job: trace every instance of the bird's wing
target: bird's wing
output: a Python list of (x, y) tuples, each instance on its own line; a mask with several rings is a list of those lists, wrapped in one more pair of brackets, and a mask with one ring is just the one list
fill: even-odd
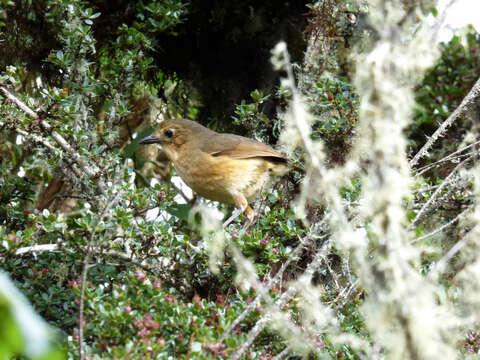
[(267, 145), (251, 139), (231, 134), (216, 134), (206, 143), (202, 144), (202, 150), (213, 156), (227, 156), (238, 159), (242, 159), (258, 157), (268, 158), (274, 161), (286, 162), (287, 158), (282, 154)]

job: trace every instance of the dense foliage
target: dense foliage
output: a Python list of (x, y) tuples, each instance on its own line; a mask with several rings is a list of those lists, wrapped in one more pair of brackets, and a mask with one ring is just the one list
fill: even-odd
[[(387, 358), (402, 353), (382, 337), (384, 329), (416, 334), (409, 315), (398, 314), (402, 304), (389, 303), (387, 277), (396, 270), (391, 253), (404, 255), (402, 266), (410, 270), (444, 291), (434, 303), (468, 307), (476, 302), (463, 300), (462, 270), (475, 263), (475, 255), (444, 259), (477, 225), (471, 218), (465, 225), (456, 227), (460, 215), (472, 210), (477, 196), (474, 177), (460, 172), (474, 169), (474, 155), (458, 151), (460, 143), (475, 150), (475, 109), (452, 127), (427, 158), (411, 169), (413, 181), (405, 176), (413, 196), (397, 196), (405, 217), (393, 210), (397, 223), (376, 223), (377, 205), (390, 215), (388, 201), (367, 189), (385, 189), (382, 180), (373, 185), (365, 179), (384, 176), (378, 150), (373, 155), (359, 145), (355, 134), (366, 132), (358, 123), (367, 110), (385, 102), (384, 97), (371, 95), (359, 84), (362, 74), (357, 58), (373, 50), (383, 33), (364, 19), (379, 6), (341, 0), (279, 6), (275, 1), (232, 5), (216, 0), (201, 5), (181, 0), (109, 1), (0, 0), (0, 260), (3, 270), (56, 334), (32, 340), (12, 310), (24, 298), (10, 295), (11, 285), (0, 273), (0, 335), (0, 358), (61, 358), (127, 358), (300, 358)], [(232, 209), (185, 195), (176, 184), (177, 176), (159, 149), (139, 146), (138, 140), (154, 132), (159, 121), (176, 116), (197, 119), (218, 130), (235, 131), (273, 144), (284, 134), (291, 141), (308, 134), (288, 149), (290, 161), (306, 168), (306, 176), (292, 171), (257, 201), (255, 224), (243, 233), (240, 220), (224, 230), (217, 227), (218, 209), (226, 214)], [(397, 126), (408, 138), (408, 153), (413, 156), (426, 140), (459, 105), (475, 83), (480, 69), (480, 35), (471, 28), (442, 46), (440, 58), (415, 87), (415, 112), (408, 127)], [(478, 353), (478, 338), (473, 321), (453, 335), (458, 356)], [(245, 66), (219, 67), (208, 56), (214, 46), (204, 41), (211, 35)], [(286, 37), (293, 57), (293, 66), (277, 48), (278, 73), (274, 73), (267, 57), (276, 42)], [(408, 230), (404, 248), (387, 247), (392, 226)], [(429, 358), (419, 342), (403, 346), (409, 358)], [(406, 14), (399, 27), (410, 25), (411, 3), (397, 2)], [(443, 260), (452, 265), (435, 279), (428, 278)], [(395, 313), (380, 321), (371, 314), (377, 303), (384, 313)], [(32, 353), (27, 342), (45, 344), (44, 353)], [(192, 58), (193, 35), (197, 30), (200, 54)], [(400, 176), (401, 161), (393, 156), (391, 172)], [(379, 201), (371, 207), (373, 215), (361, 207), (373, 197)], [(239, 76), (238, 69), (251, 69), (253, 63), (258, 72)], [(351, 248), (340, 232), (352, 229), (351, 235)], [(315, 185), (323, 176), (331, 188)], [(31, 328), (45, 329), (38, 318)], [(295, 117), (299, 128), (289, 133)], [(402, 87), (410, 76), (402, 73)], [(171, 50), (179, 43), (178, 55)], [(350, 167), (351, 158), (359, 163)]]

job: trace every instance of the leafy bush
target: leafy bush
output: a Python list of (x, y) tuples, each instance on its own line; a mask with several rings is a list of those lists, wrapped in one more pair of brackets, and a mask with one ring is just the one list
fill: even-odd
[[(288, 156), (304, 163), (305, 175), (286, 175), (274, 188), (266, 190), (257, 204), (255, 223), (246, 231), (240, 230), (240, 220), (222, 230), (215, 207), (228, 214), (229, 207), (183, 196), (171, 181), (175, 172), (158, 149), (137, 146), (139, 139), (154, 132), (157, 124), (164, 118), (199, 115), (200, 104), (189, 81), (160, 67), (162, 53), (162, 36), (176, 37), (188, 22), (189, 5), (176, 0), (121, 2), (114, 8), (104, 1), (0, 1), (0, 30), (3, 37), (0, 80), (0, 257), (2, 267), (43, 318), (60, 330), (61, 345), (69, 358), (302, 358), (451, 358), (477, 352), (478, 264), (476, 205), (477, 191), (476, 145), (471, 121), (460, 121), (453, 134), (420, 165), (407, 158), (406, 129), (413, 153), (423, 142), (424, 133), (429, 133), (456, 108), (478, 75), (478, 34), (469, 32), (463, 39), (456, 37), (442, 48), (442, 56), (416, 89), (415, 120), (410, 124), (414, 106), (413, 86), (437, 57), (417, 17), (420, 11), (407, 2), (394, 1), (387, 7), (357, 7), (348, 2), (331, 0), (309, 4), (309, 25), (303, 26), (307, 49), (303, 64), (291, 64), (284, 42), (273, 50), (273, 63), (285, 77), (274, 92), (258, 89), (234, 109), (233, 123), (244, 132), (271, 142), (281, 136)], [(13, 307), (0, 288), (0, 304), (6, 320), (0, 331), (13, 335), (0, 338), (0, 356), (34, 356), (23, 349), (19, 325), (13, 321)], [(273, 99), (278, 107), (278, 117), (272, 118), (263, 112), (265, 104)], [(250, 19), (248, 30), (265, 15), (246, 5)], [(217, 2), (214, 14), (227, 15), (228, 3)], [(375, 29), (359, 22), (367, 15), (375, 20)], [(215, 117), (217, 128), (231, 128), (230, 118), (220, 125)], [(466, 220), (457, 228), (453, 227), (463, 216)], [(53, 346), (52, 356), (61, 357)]]

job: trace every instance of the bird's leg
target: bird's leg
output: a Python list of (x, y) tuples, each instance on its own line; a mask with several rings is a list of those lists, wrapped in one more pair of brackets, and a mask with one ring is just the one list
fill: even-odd
[(245, 216), (246, 218), (245, 222), (243, 226), (243, 230), (245, 230), (250, 226), (253, 221), (255, 213), (253, 209), (248, 205), (247, 206), (244, 212), (245, 212)]
[(233, 197), (235, 203), (236, 209), (232, 214), (223, 224), (224, 228), (228, 226), (232, 221), (240, 215), (245, 212), (246, 217), (247, 219), (245, 223), (244, 228), (245, 229), (250, 225), (253, 220), (254, 215), (254, 211), (252, 210), (243, 194), (237, 192)]
[(223, 223), (223, 227), (225, 228), (236, 218), (244, 212), (246, 208), (236, 208), (232, 213), (232, 215)]

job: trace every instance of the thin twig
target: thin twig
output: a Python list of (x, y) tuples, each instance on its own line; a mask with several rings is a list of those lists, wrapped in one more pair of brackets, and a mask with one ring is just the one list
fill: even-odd
[[(343, 298), (344, 299), (348, 298), (351, 292), (357, 288), (359, 284), (359, 280), (358, 279), (354, 281), (356, 282), (350, 284), (350, 286), (346, 286), (331, 303), (332, 305), (338, 302)], [(341, 307), (345, 306), (345, 303), (342, 303)], [(340, 309), (337, 306), (336, 310)]]
[(425, 169), (415, 174), (415, 178), (420, 176), (426, 172), (434, 168), (441, 166), (441, 164), (445, 162), (449, 162), (458, 163), (468, 157), (473, 157), (474, 155), (478, 155), (478, 152), (469, 152), (469, 153), (457, 155), (451, 158), (445, 160), (443, 159), (436, 162), (430, 165), (425, 167)]
[[(172, 182), (170, 182), (170, 184), (178, 193), (186, 202), (188, 204), (189, 204), (195, 199), (195, 195), (191, 198), (188, 197), (184, 192), (182, 188), (177, 186), (177, 185)], [(185, 183), (184, 185), (188, 187)]]
[[(46, 139), (38, 135), (33, 133), (29, 133), (21, 129), (15, 127), (15, 131), (26, 138), (30, 138), (34, 140), (36, 142), (43, 145), (54, 153), (58, 152), (59, 150)], [(84, 175), (80, 170), (73, 166), (71, 168), (73, 172), (74, 172), (76, 176), (81, 177)]]
[[(119, 259), (127, 262), (131, 264), (152, 272), (158, 269), (158, 266), (146, 264), (142, 261), (127, 254), (119, 251), (113, 250), (107, 250), (105, 251), (95, 252), (95, 255), (103, 255)], [(56, 251), (62, 248), (63, 244), (55, 243), (57, 244), (41, 244), (23, 247), (16, 250), (14, 254), (15, 256), (19, 256), (31, 253)], [(87, 249), (81, 248), (74, 251), (80, 251), (83, 253), (88, 253)], [(70, 252), (75, 250), (69, 249), (63, 249)]]
[(454, 218), (445, 224), (431, 232), (422, 236), (417, 238), (410, 241), (411, 244), (426, 239), (435, 235), (441, 232), (447, 228), (448, 227), (454, 224), (463, 216), (469, 211), (472, 210), (473, 206), (469, 206), (468, 208), (463, 211)]
[[(461, 180), (456, 183), (446, 192), (437, 200), (435, 201), (423, 212), (422, 216), (417, 219), (416, 218), (415, 224), (411, 224), (408, 229), (413, 230), (415, 226), (424, 221), (424, 220), (427, 216), (429, 214), (450, 198), (452, 194), (462, 188), (467, 184), (470, 179), (466, 177), (466, 179)], [(453, 179), (451, 182), (454, 183)]]
[(157, 267), (149, 264), (146, 264), (142, 261), (140, 261), (125, 253), (113, 250), (108, 250), (101, 253), (104, 255), (114, 257), (132, 264), (145, 270), (147, 270), (151, 272), (157, 269)]
[[(249, 332), (247, 339), (244, 344), (231, 355), (229, 359), (232, 360), (236, 360), (240, 359), (245, 352), (251, 345), (256, 338), (261, 332), (272, 318), (270, 312), (268, 312), (260, 318)], [(296, 292), (296, 288), (290, 287), (277, 301), (278, 307), (279, 309), (288, 301), (293, 297)]]
[(420, 168), (416, 170), (415, 176), (417, 177), (421, 175), (432, 168), (440, 165), (441, 163), (449, 161), (455, 161), (457, 158), (467, 156), (467, 154), (460, 154), (464, 151), (479, 144), (480, 144), (480, 141), (476, 141), (476, 142), (462, 148), (433, 163)]
[(79, 352), (80, 360), (84, 360), (85, 358), (84, 350), (83, 345), (83, 334), (84, 312), (84, 304), (86, 281), (88, 272), (89, 264), (91, 258), (93, 253), (93, 244), (94, 238), (96, 231), (97, 226), (104, 218), (106, 214), (115, 203), (120, 199), (120, 195), (124, 192), (120, 191), (119, 190), (109, 203), (106, 204), (98, 219), (96, 223), (92, 228), (90, 237), (87, 246), (87, 252), (83, 264), (83, 268), (81, 278), (80, 304), (79, 307)]
[(436, 189), (441, 185), (439, 184), (437, 185), (431, 186), (427, 188), (422, 189), (418, 189), (413, 191), (412, 192), (413, 195), (420, 194), (427, 192), (430, 192)]
[(410, 229), (416, 226), (426, 214), (428, 212), (431, 210), (432, 205), (434, 205), (434, 201), (438, 198), (441, 192), (446, 186), (454, 181), (454, 176), (461, 167), (467, 162), (471, 160), (471, 156), (458, 164), (444, 180), (440, 186), (438, 187), (430, 198), (422, 207), (410, 225)]
[[(272, 317), (272, 313), (276, 311), (281, 311), (280, 309), (292, 298), (297, 291), (295, 286), (290, 286), (280, 297), (275, 303), (275, 304), (268, 309), (266, 314), (262, 316), (248, 334), (246, 342), (230, 356), (230, 360), (238, 360), (251, 345), (256, 338), (265, 327)], [(330, 242), (327, 240), (316, 254), (312, 262), (307, 267), (303, 276), (307, 277), (307, 281), (312, 279), (314, 273), (318, 269), (325, 258), (330, 247)], [(287, 323), (284, 327), (288, 327)]]
[(468, 243), (474, 235), (478, 238), (480, 231), (480, 225), (477, 225), (465, 236), (459, 241), (438, 261), (436, 265), (429, 274), (429, 279), (436, 279), (438, 275), (439, 275), (445, 271), (447, 263)]
[(441, 125), (429, 139), (427, 142), (417, 153), (410, 161), (410, 167), (414, 167), (418, 162), (422, 158), (426, 155), (435, 142), (439, 138), (445, 135), (447, 128), (451, 126), (454, 122), (468, 113), (472, 111), (473, 105), (474, 107), (476, 101), (480, 96), (480, 77), (474, 85), (470, 91), (460, 104), (455, 110)]
[(287, 347), (274, 357), (272, 360), (281, 360), (290, 354), (291, 350), (291, 349), (288, 345)]
[[(285, 261), (280, 269), (272, 279), (268, 283), (265, 287), (265, 291), (268, 292), (274, 284), (276, 284), (281, 277), (292, 261), (297, 261), (300, 255), (302, 250), (314, 239), (311, 233), (302, 239), (286, 261)], [(218, 342), (223, 342), (230, 332), (247, 316), (249, 312), (257, 306), (260, 302), (262, 295), (258, 294), (256, 297), (247, 307), (232, 323), (223, 333), (220, 338)], [(324, 220), (318, 225), (320, 226), (326, 221)]]
[[(61, 148), (71, 156), (74, 160), (85, 172), (90, 178), (96, 178), (99, 173), (99, 170), (90, 166), (70, 145), (59, 133), (55, 131), (51, 125), (47, 122), (39, 117), (39, 115), (32, 110), (25, 104), (19, 99), (8, 91), (4, 86), (0, 86), (0, 90), (7, 98), (13, 102), (24, 112), (28, 115), (36, 120), (38, 120), (40, 125), (46, 132), (50, 133), (54, 140), (59, 144)], [(99, 186), (102, 191), (106, 189), (105, 185), (100, 180)], [(49, 142), (41, 142), (48, 147), (46, 144)], [(32, 134), (27, 134), (30, 136)]]

